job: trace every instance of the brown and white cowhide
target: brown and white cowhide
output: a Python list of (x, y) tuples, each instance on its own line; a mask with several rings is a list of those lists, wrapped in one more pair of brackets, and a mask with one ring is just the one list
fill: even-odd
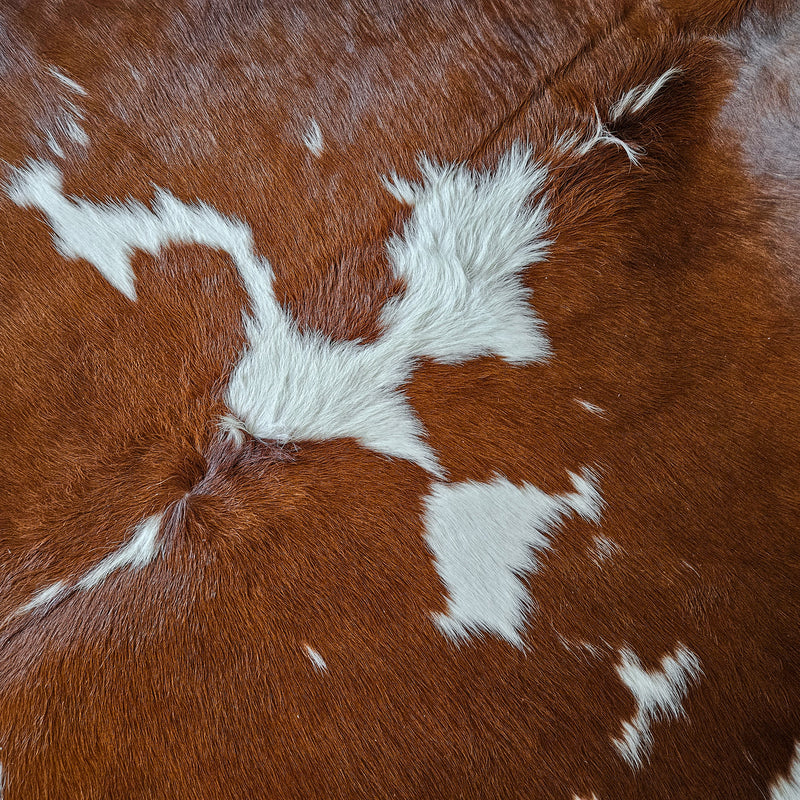
[(800, 783), (800, 6), (728, 0), (443, 0), (376, 2), (217, 0), (6, 0), (0, 9), (0, 776), (2, 800), (384, 800), (799, 800)]

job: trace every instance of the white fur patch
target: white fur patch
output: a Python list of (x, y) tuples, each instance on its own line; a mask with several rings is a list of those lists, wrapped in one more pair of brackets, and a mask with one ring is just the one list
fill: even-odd
[(800, 741), (795, 745), (795, 752), (790, 767), (788, 775), (780, 778), (775, 782), (771, 788), (769, 800), (800, 800)]
[(327, 671), (327, 665), (323, 657), (315, 650), (308, 645), (304, 645), (305, 652), (315, 667), (318, 671)]
[(73, 92), (83, 96), (87, 95), (86, 90), (79, 84), (62, 73), (60, 70), (53, 66), (50, 66), (48, 70), (50, 74), (57, 78), (63, 85)]
[(323, 151), (324, 143), (321, 129), (317, 121), (311, 118), (302, 138), (303, 143), (315, 157), (319, 157)]
[[(136, 300), (135, 279), (130, 258), (137, 248), (156, 256), (164, 247), (174, 243), (199, 244), (226, 251), (232, 256), (241, 274), (252, 283), (271, 287), (271, 274), (265, 261), (260, 263), (252, 255), (252, 238), (248, 226), (223, 216), (205, 204), (186, 205), (167, 192), (157, 188), (152, 212), (140, 202), (97, 204), (78, 198), (68, 198), (62, 195), (62, 174), (53, 164), (46, 162), (30, 162), (23, 168), (14, 170), (7, 191), (10, 198), (21, 207), (34, 207), (44, 211), (53, 230), (55, 248), (66, 258), (87, 260), (116, 288), (132, 300)], [(267, 272), (259, 284), (258, 273)]]
[(146, 518), (135, 527), (132, 538), (118, 549), (103, 560), (78, 581), (77, 588), (84, 590), (92, 589), (101, 583), (113, 572), (120, 569), (140, 569), (150, 563), (159, 551), (159, 543), (158, 539), (162, 518), (161, 513)]
[(14, 171), (7, 192), (18, 205), (43, 210), (53, 230), (56, 249), (67, 258), (86, 258), (114, 286), (134, 301), (136, 296), (131, 257), (136, 248), (155, 255), (170, 243), (194, 243), (225, 251), (231, 255), (251, 300), (252, 314), (245, 317), (248, 344), (230, 379), (225, 400), (233, 415), (223, 423), (230, 436), (246, 431), (257, 438), (290, 441), (354, 438), (364, 446), (389, 456), (406, 459), (441, 477), (443, 472), (425, 439), (425, 431), (402, 391), (421, 356), (452, 364), (483, 355), (496, 355), (520, 365), (544, 359), (551, 351), (520, 278), (526, 265), (543, 259), (545, 252), (546, 209), (542, 197), (532, 203), (531, 196), (541, 191), (546, 169), (531, 162), (531, 150), (516, 145), (501, 159), (496, 169), (478, 174), (462, 166), (437, 166), (422, 160), (423, 185), (394, 181), (414, 208), (402, 234), (392, 237), (387, 246), (393, 272), (406, 281), (406, 292), (386, 304), (381, 319), (386, 333), (373, 344), (331, 340), (314, 331), (301, 333), (274, 296), (270, 264), (254, 254), (251, 230), (245, 223), (224, 216), (206, 204), (186, 205), (164, 190), (156, 189), (152, 211), (140, 202), (96, 204), (62, 195), (60, 171), (49, 162), (32, 162)]
[(420, 165), (424, 183), (417, 185), (393, 177), (387, 184), (393, 195), (414, 207), (401, 235), (394, 236), (388, 243), (388, 255), (395, 274), (407, 283), (405, 294), (388, 302), (382, 317), (391, 349), (415, 356), (425, 356), (443, 363), (457, 363), (483, 355), (497, 355), (512, 363), (523, 364), (541, 360), (550, 355), (550, 347), (529, 304), (528, 292), (519, 278), (527, 265), (544, 260), (546, 250), (547, 210), (542, 197), (532, 204), (531, 196), (540, 193), (548, 170), (531, 160), (531, 151), (517, 144), (501, 158), (495, 170), (481, 173), (456, 165), (439, 166), (423, 158)]
[(489, 483), (466, 482), (453, 484), (435, 483), (425, 502), (425, 540), (433, 554), (437, 571), (449, 594), (447, 613), (434, 615), (435, 623), (445, 635), (456, 641), (484, 632), (498, 635), (517, 647), (524, 648), (521, 632), (533, 606), (522, 578), (538, 569), (536, 552), (548, 549), (553, 532), (564, 518), (574, 513), (595, 523), (599, 522), (602, 503), (591, 472), (586, 469), (581, 476), (570, 474), (576, 491), (565, 495), (550, 495), (529, 484), (518, 486), (499, 476)]
[(680, 68), (670, 68), (650, 84), (637, 86), (625, 93), (610, 109), (611, 120), (615, 121), (626, 114), (634, 114), (638, 112), (651, 102), (656, 95), (670, 79), (682, 72)]
[(621, 679), (634, 696), (637, 704), (637, 711), (633, 719), (623, 724), (623, 736), (612, 741), (624, 760), (633, 768), (641, 767), (653, 744), (652, 723), (676, 718), (684, 713), (681, 705), (688, 691), (689, 685), (697, 680), (702, 673), (698, 657), (681, 644), (672, 656), (665, 656), (661, 661), (661, 670), (650, 672), (644, 670), (637, 656), (630, 650), (621, 651), (621, 662), (617, 669)]
[(576, 399), (576, 402), (582, 406), (585, 410), (589, 412), (601, 416), (605, 414), (604, 410), (600, 407), (587, 401)]
[(385, 333), (376, 343), (334, 342), (315, 332), (300, 333), (270, 295), (259, 296), (257, 286), (252, 292), (254, 316), (247, 320), (248, 348), (231, 376), (226, 398), (229, 407), (254, 437), (281, 441), (353, 437), (366, 447), (391, 456), (407, 459), (441, 477), (442, 470), (424, 438), (425, 431), (401, 391), (421, 356), (452, 364), (482, 355), (496, 354), (518, 365), (543, 359), (551, 352), (519, 278), (525, 266), (544, 257), (546, 243), (541, 239), (547, 221), (543, 201), (531, 206), (528, 197), (541, 188), (545, 169), (530, 164), (530, 152), (517, 146), (500, 162), (496, 171), (475, 174), (462, 167), (437, 167), (423, 160), (422, 169), (426, 181), (422, 186), (393, 182), (415, 206), (403, 232), (388, 242), (388, 255), (395, 274), (405, 279), (407, 291), (387, 303), (381, 315)]
[(60, 598), (69, 587), (65, 582), (59, 581), (40, 591), (32, 597), (30, 601), (19, 608), (16, 613), (24, 613), (42, 606), (45, 606)]
[(70, 583), (63, 581), (57, 582), (35, 594), (28, 602), (18, 608), (15, 614), (22, 614), (60, 601), (77, 591), (86, 591), (96, 588), (112, 573), (121, 569), (140, 569), (152, 562), (160, 550), (159, 535), (163, 514), (157, 514), (146, 518), (135, 526), (130, 540), (101, 561), (76, 582)]

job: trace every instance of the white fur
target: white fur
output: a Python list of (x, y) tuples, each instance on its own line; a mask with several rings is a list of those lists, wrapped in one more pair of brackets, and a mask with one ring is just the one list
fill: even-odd
[[(271, 273), (266, 262), (258, 263), (252, 253), (252, 238), (249, 228), (240, 222), (226, 218), (205, 204), (186, 205), (167, 192), (157, 189), (152, 211), (139, 202), (95, 204), (80, 198), (67, 198), (62, 193), (62, 179), (60, 171), (50, 162), (34, 161), (19, 169), (14, 169), (7, 191), (10, 198), (21, 207), (36, 207), (46, 214), (53, 230), (56, 249), (66, 258), (87, 260), (116, 288), (132, 300), (136, 300), (135, 279), (130, 258), (137, 248), (156, 256), (162, 248), (174, 243), (195, 243), (226, 251), (233, 257), (242, 276), (262, 290), (265, 285), (271, 291)], [(260, 282), (257, 274), (261, 271), (268, 273)]]
[(254, 437), (282, 441), (352, 437), (369, 449), (411, 461), (440, 477), (443, 471), (424, 439), (425, 431), (401, 391), (421, 356), (452, 364), (482, 355), (496, 354), (518, 365), (544, 359), (550, 350), (518, 276), (526, 265), (543, 257), (546, 244), (542, 239), (546, 218), (543, 201), (531, 207), (528, 196), (540, 188), (545, 170), (530, 164), (530, 152), (517, 146), (500, 162), (496, 171), (475, 174), (462, 167), (437, 167), (423, 160), (424, 185), (418, 186), (395, 180), (392, 184), (415, 206), (403, 232), (388, 242), (389, 260), (396, 275), (405, 279), (406, 292), (387, 303), (381, 316), (385, 333), (376, 343), (334, 342), (315, 332), (301, 334), (271, 296), (262, 300), (251, 290), (255, 315), (247, 320), (248, 348), (231, 376), (226, 398), (229, 407)]
[(643, 109), (655, 96), (671, 78), (681, 73), (681, 68), (670, 68), (663, 73), (652, 83), (645, 85), (638, 85), (624, 94), (610, 109), (610, 116), (612, 121), (616, 121), (625, 114), (634, 114)]
[(390, 182), (392, 193), (414, 207), (402, 233), (388, 241), (388, 253), (395, 275), (406, 280), (406, 293), (388, 302), (382, 316), (391, 348), (415, 356), (425, 356), (444, 363), (457, 363), (483, 355), (497, 355), (512, 363), (523, 364), (543, 360), (551, 350), (527, 299), (529, 294), (519, 278), (527, 265), (544, 260), (546, 251), (547, 209), (541, 193), (547, 168), (532, 161), (531, 150), (518, 144), (505, 154), (492, 172), (474, 172), (461, 165), (438, 166), (423, 157), (420, 164), (424, 182), (420, 185), (394, 179)]
[(78, 144), (85, 147), (89, 145), (89, 138), (84, 129), (77, 123), (73, 117), (65, 116), (61, 122), (66, 137)]
[(162, 514), (156, 514), (145, 519), (135, 527), (132, 538), (117, 550), (108, 556), (79, 580), (76, 585), (78, 589), (86, 590), (94, 588), (101, 583), (114, 571), (127, 568), (134, 569), (140, 569), (150, 563), (159, 551), (159, 543), (158, 539), (162, 518)]
[(526, 265), (544, 259), (546, 216), (544, 198), (530, 199), (541, 191), (546, 169), (532, 162), (530, 149), (517, 145), (502, 158), (495, 170), (477, 173), (462, 166), (438, 166), (422, 159), (422, 185), (393, 181), (414, 208), (402, 234), (393, 236), (386, 246), (394, 273), (405, 280), (406, 292), (387, 303), (381, 316), (385, 334), (373, 344), (331, 340), (316, 331), (301, 332), (274, 296), (270, 264), (255, 255), (250, 227), (203, 204), (187, 205), (162, 189), (156, 189), (152, 210), (138, 201), (100, 204), (63, 196), (60, 171), (50, 162), (31, 162), (13, 172), (7, 194), (19, 205), (43, 210), (54, 232), (54, 245), (65, 258), (84, 258), (132, 301), (136, 297), (131, 255), (138, 249), (155, 255), (171, 243), (196, 243), (230, 253), (250, 298), (252, 314), (244, 317), (248, 343), (227, 387), (226, 402), (232, 414), (222, 423), (229, 436), (246, 431), (257, 438), (287, 441), (353, 438), (366, 447), (389, 456), (406, 459), (441, 477), (443, 473), (421, 424), (402, 391), (421, 356), (452, 364), (485, 355), (496, 355), (520, 365), (544, 359), (551, 352), (520, 277)]
[(580, 404), (583, 408), (589, 412), (601, 416), (605, 414), (604, 410), (600, 407), (587, 401), (576, 399), (576, 402)]
[(639, 148), (626, 142), (613, 134), (609, 131), (606, 125), (602, 122), (596, 109), (595, 114), (596, 118), (594, 132), (576, 148), (576, 153), (581, 156), (586, 154), (595, 147), (605, 144), (611, 144), (623, 150), (627, 156), (632, 165), (639, 166), (639, 157), (643, 154)]
[(302, 138), (303, 143), (315, 157), (319, 157), (323, 151), (324, 143), (321, 129), (317, 121), (311, 118)]
[(788, 775), (780, 778), (775, 782), (771, 788), (769, 800), (800, 800), (800, 743), (796, 743), (794, 756), (790, 765), (790, 770)]
[(425, 502), (425, 540), (433, 555), (437, 571), (449, 594), (447, 613), (435, 615), (434, 620), (444, 634), (456, 641), (484, 632), (498, 635), (517, 647), (524, 648), (521, 632), (533, 605), (522, 578), (538, 569), (536, 552), (549, 549), (551, 536), (563, 519), (574, 513), (594, 522), (600, 519), (601, 500), (592, 473), (586, 469), (581, 476), (570, 474), (576, 491), (565, 495), (550, 495), (529, 484), (517, 486), (500, 476), (488, 483), (467, 482), (451, 484), (435, 483)]
[(695, 682), (701, 674), (700, 664), (697, 656), (681, 644), (672, 656), (665, 656), (661, 661), (661, 670), (650, 672), (644, 670), (637, 656), (631, 651), (626, 649), (620, 652), (621, 662), (617, 669), (621, 679), (634, 696), (638, 708), (633, 719), (623, 724), (623, 736), (612, 741), (624, 760), (633, 768), (639, 768), (648, 756), (653, 743), (651, 727), (654, 722), (674, 719), (683, 714), (682, 703), (688, 691), (690, 683)]
[(323, 657), (315, 650), (307, 645), (303, 645), (306, 653), (316, 669), (319, 671), (327, 671), (327, 665)]
[(56, 140), (52, 133), (48, 132), (46, 134), (46, 142), (48, 147), (54, 155), (58, 156), (59, 158), (63, 158), (65, 154), (63, 150)]
[(25, 613), (39, 607), (47, 605), (59, 598), (69, 587), (64, 581), (59, 581), (40, 591), (32, 597), (30, 601), (19, 608), (16, 613)]
[(48, 70), (50, 74), (57, 78), (63, 85), (73, 92), (84, 96), (87, 94), (86, 90), (79, 84), (65, 75), (55, 67), (51, 66)]

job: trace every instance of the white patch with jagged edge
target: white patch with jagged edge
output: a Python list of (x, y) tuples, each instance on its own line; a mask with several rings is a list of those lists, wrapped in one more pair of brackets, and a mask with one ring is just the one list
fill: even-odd
[(301, 332), (274, 297), (271, 266), (254, 253), (251, 228), (202, 203), (187, 205), (162, 189), (156, 189), (152, 210), (138, 201), (98, 204), (62, 195), (60, 171), (49, 162), (32, 162), (14, 171), (7, 192), (18, 205), (43, 210), (53, 230), (55, 247), (67, 258), (85, 258), (132, 301), (136, 296), (131, 257), (136, 248), (154, 255), (170, 244), (200, 244), (230, 253), (250, 297), (252, 314), (244, 317), (248, 344), (231, 377), (225, 399), (242, 432), (279, 442), (353, 438), (369, 449), (413, 462), (439, 477), (444, 473), (426, 441), (424, 428), (401, 391), (422, 356), (450, 364), (485, 355), (497, 355), (518, 366), (546, 358), (551, 352), (520, 276), (527, 265), (545, 258), (547, 213), (541, 192), (547, 169), (533, 162), (530, 149), (516, 144), (491, 171), (474, 172), (461, 165), (440, 166), (421, 160), (422, 185), (395, 179), (387, 183), (414, 208), (402, 232), (388, 241), (388, 256), (395, 275), (404, 279), (406, 291), (386, 304), (381, 317), (384, 333), (374, 344), (331, 340), (316, 331)]
[(322, 154), (324, 143), (322, 132), (318, 122), (313, 118), (309, 120), (308, 125), (303, 134), (302, 139), (303, 143), (310, 152), (317, 158)]
[(800, 800), (800, 741), (795, 746), (795, 752), (790, 766), (788, 775), (778, 778), (773, 784), (770, 791), (769, 800)]
[(304, 649), (308, 657), (317, 671), (327, 671), (327, 665), (324, 659), (319, 652), (307, 645), (304, 645)]
[(88, 95), (85, 88), (62, 73), (58, 68), (52, 66), (48, 68), (48, 70), (52, 76), (56, 78), (66, 87), (72, 92), (84, 96)]
[(26, 603), (18, 608), (15, 614), (23, 614), (39, 608), (50, 606), (79, 591), (89, 591), (103, 583), (107, 577), (117, 570), (126, 569), (138, 570), (151, 563), (160, 551), (159, 535), (164, 514), (156, 514), (144, 519), (135, 526), (130, 539), (101, 561), (76, 582), (59, 581), (40, 591)]
[(159, 552), (159, 534), (162, 518), (162, 514), (156, 514), (145, 519), (136, 525), (131, 539), (104, 559), (77, 582), (76, 587), (82, 590), (92, 589), (101, 583), (112, 573), (120, 569), (140, 569), (150, 563)]
[(665, 656), (661, 661), (661, 670), (649, 672), (643, 668), (638, 658), (631, 650), (625, 649), (620, 652), (621, 662), (617, 669), (620, 678), (633, 695), (637, 705), (636, 715), (630, 720), (624, 723), (622, 736), (614, 739), (613, 743), (624, 760), (634, 769), (640, 767), (648, 756), (653, 744), (652, 726), (655, 722), (675, 719), (684, 713), (681, 705), (689, 689), (690, 684), (696, 681), (701, 674), (700, 662), (696, 655), (680, 644), (673, 655)]
[(499, 476), (487, 483), (467, 482), (450, 484), (435, 483), (425, 501), (425, 540), (433, 554), (436, 569), (448, 593), (447, 612), (434, 615), (434, 621), (442, 632), (455, 642), (483, 632), (497, 635), (519, 648), (523, 647), (521, 632), (533, 605), (524, 583), (524, 576), (534, 573), (538, 567), (536, 552), (548, 549), (553, 532), (566, 517), (575, 514), (595, 523), (599, 522), (602, 502), (592, 472), (585, 469), (582, 475), (570, 474), (576, 491), (563, 495), (550, 495), (529, 484), (518, 486)]

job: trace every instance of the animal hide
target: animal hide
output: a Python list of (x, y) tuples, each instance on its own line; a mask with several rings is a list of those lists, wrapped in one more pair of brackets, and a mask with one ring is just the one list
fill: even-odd
[(172, 0), (13, 2), (0, 6), (0, 791), (1, 800), (269, 799), (798, 800), (800, 786), (800, 6), (747, 0), (326, 1)]

